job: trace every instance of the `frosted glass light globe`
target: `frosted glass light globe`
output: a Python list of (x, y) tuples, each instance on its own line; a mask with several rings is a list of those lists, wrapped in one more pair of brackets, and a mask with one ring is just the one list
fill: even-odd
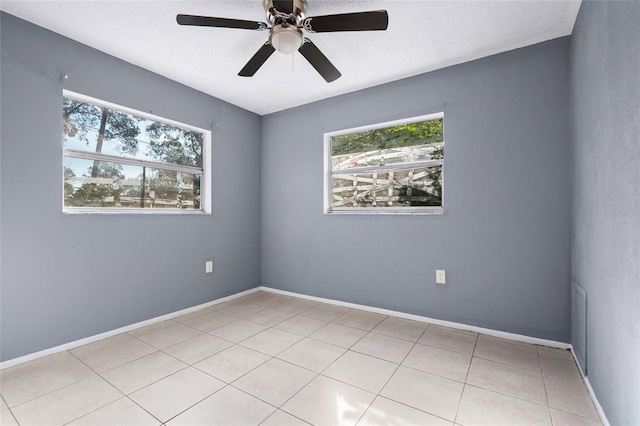
[(288, 27), (275, 27), (274, 28), (270, 37), (270, 43), (278, 52), (285, 54), (292, 54), (300, 48), (303, 42), (303, 37), (301, 32), (298, 28), (286, 26)]

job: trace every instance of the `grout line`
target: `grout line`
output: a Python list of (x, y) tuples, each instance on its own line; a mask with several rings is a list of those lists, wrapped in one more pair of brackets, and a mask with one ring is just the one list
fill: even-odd
[(468, 381), (468, 379), (476, 349), (478, 344), (480, 333), (475, 336), (474, 346), (471, 353), (471, 357), (463, 385), (463, 388), (459, 398), (453, 423), (455, 424), (457, 420), (459, 413), (462, 400)]
[[(12, 406), (7, 405), (8, 409), (12, 410), (12, 409), (33, 401), (37, 399), (58, 391), (62, 390), (77, 384), (84, 381), (91, 379), (93, 377), (84, 377), (86, 378), (79, 379), (75, 381), (45, 393), (24, 401)], [(33, 371), (39, 371), (43, 369), (56, 366), (66, 361), (62, 361), (48, 366), (40, 368)], [(79, 360), (72, 354), (68, 351), (64, 351), (69, 353), (73, 358), (80, 362), (92, 372), (95, 373), (95, 371)], [(11, 379), (11, 381), (23, 375), (29, 373), (24, 373)]]
[(465, 383), (463, 385), (462, 391), (460, 395), (460, 396), (456, 410), (456, 413), (454, 417), (453, 424), (457, 424), (457, 419), (460, 413), (460, 408), (463, 396), (467, 386), (468, 386), (465, 379)]
[[(189, 406), (185, 409), (181, 411), (167, 420), (163, 422), (160, 420), (161, 424), (164, 425), (197, 405), (229, 386), (229, 385), (219, 379), (216, 380), (218, 380), (224, 384), (221, 388), (210, 394), (193, 404)], [(132, 400), (136, 405), (141, 406), (138, 404)], [(153, 417), (157, 419), (157, 417), (153, 416)], [(209, 376), (212, 377), (214, 376)]]
[(554, 424), (553, 419), (551, 416), (551, 409), (548, 392), (547, 391), (547, 384), (545, 379), (544, 368), (542, 365), (542, 361), (540, 355), (540, 350), (537, 346), (538, 358), (540, 366), (541, 374), (545, 396), (546, 405), (548, 409), (551, 422), (552, 426)]
[(278, 412), (281, 412), (285, 414), (295, 418), (299, 420), (305, 424), (310, 425), (308, 422), (288, 412), (281, 409), (282, 408), (277, 408), (276, 410), (261, 422), (260, 422), (258, 426), (262, 425), (272, 416)]
[[(128, 399), (138, 406), (150, 415), (161, 423), (163, 422), (143, 407), (142, 407), (133, 400), (116, 386), (104, 377), (99, 373), (91, 368), (90, 366), (86, 364), (80, 359), (71, 354), (73, 356), (79, 361), (96, 374), (97, 376), (101, 378), (111, 386), (123, 395), (123, 397)], [(114, 402), (113, 400), (111, 403), (105, 405), (82, 416), (72, 420), (73, 421), (90, 414)], [(132, 360), (127, 363), (121, 365), (125, 365), (136, 360)], [(105, 371), (105, 373), (112, 370), (112, 369)], [(143, 357), (135, 359), (137, 360)], [(155, 351), (151, 354), (156, 353)], [(123, 398), (119, 398), (119, 400)]]

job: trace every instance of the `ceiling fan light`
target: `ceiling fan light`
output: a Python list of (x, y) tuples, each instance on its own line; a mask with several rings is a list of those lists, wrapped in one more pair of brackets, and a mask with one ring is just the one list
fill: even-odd
[(303, 37), (301, 32), (299, 29), (290, 27), (274, 27), (270, 37), (270, 43), (278, 52), (285, 54), (292, 54), (300, 48), (303, 42)]

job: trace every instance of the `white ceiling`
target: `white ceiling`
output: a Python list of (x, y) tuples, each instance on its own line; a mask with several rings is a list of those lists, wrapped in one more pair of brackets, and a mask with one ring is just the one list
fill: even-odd
[(262, 115), (326, 98), (567, 35), (571, 34), (581, 1), (448, 1), (308, 0), (307, 16), (385, 9), (390, 13), (388, 31), (306, 34), (342, 73), (342, 78), (327, 84), (299, 53), (285, 55), (275, 52), (253, 78), (239, 77), (237, 73), (268, 38), (268, 32), (231, 29), (178, 26), (176, 20), (177, 13), (266, 21), (261, 0), (140, 1), (40, 1), (0, 1), (0, 8), (4, 11), (208, 94)]

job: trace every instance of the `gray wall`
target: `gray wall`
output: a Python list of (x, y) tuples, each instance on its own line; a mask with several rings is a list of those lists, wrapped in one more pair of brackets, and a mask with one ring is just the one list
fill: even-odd
[[(307, 294), (562, 341), (569, 341), (570, 219), (570, 165), (568, 38), (563, 38), (265, 116), (262, 135), (262, 284)], [(445, 110), (444, 216), (323, 216), (323, 133)], [(435, 285), (435, 268), (447, 271), (447, 286)]]
[[(178, 84), (3, 13), (1, 19), (1, 141), (1, 192), (1, 253), (1, 359), (6, 360), (202, 303), (258, 285), (260, 281), (260, 145), (261, 117)], [(141, 215), (62, 215), (62, 132), (61, 109), (63, 88), (204, 128), (212, 128), (213, 174), (213, 214), (209, 216)], [(206, 259), (214, 259), (214, 274), (204, 275)], [(59, 75), (69, 74), (68, 82), (59, 85)]]
[(585, 289), (587, 294), (587, 334), (586, 367), (589, 379), (612, 425), (640, 425), (640, 105), (640, 1), (626, 2), (583, 2), (572, 36), (570, 53), (573, 154), (572, 266), (573, 279)]

